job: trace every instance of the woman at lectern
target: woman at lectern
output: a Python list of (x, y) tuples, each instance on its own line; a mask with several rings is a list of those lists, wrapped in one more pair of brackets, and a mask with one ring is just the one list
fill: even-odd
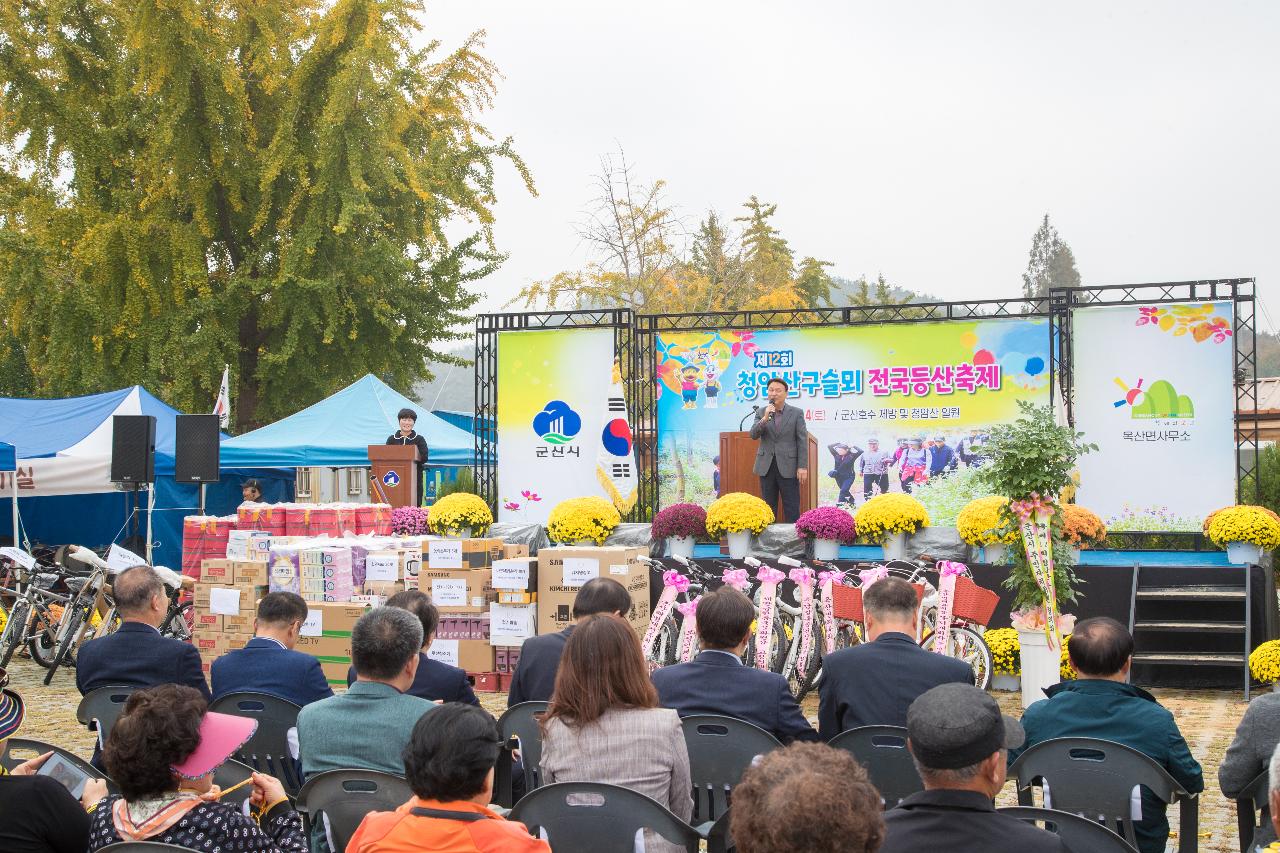
[(420, 491), (423, 484), (423, 473), (429, 457), (429, 450), (425, 438), (414, 430), (417, 418), (416, 412), (408, 408), (403, 408), (398, 412), (399, 431), (388, 437), (385, 444), (390, 445), (412, 445), (418, 448), (418, 458), (416, 472)]

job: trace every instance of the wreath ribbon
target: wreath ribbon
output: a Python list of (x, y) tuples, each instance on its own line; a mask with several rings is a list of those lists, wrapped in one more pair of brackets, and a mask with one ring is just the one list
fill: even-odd
[(798, 676), (803, 680), (806, 674), (806, 664), (813, 647), (814, 588), (815, 576), (813, 569), (804, 567), (790, 569), (788, 576), (798, 586), (802, 622), (801, 629), (801, 639), (797, 667)]
[(776, 609), (777, 586), (786, 576), (782, 571), (763, 565), (757, 572), (757, 579), (760, 583), (760, 601), (756, 637), (756, 669), (768, 670), (769, 640)]
[(687, 662), (693, 659), (696, 645), (696, 612), (701, 596), (692, 601), (677, 604), (676, 608), (683, 616), (679, 642), (679, 660)]
[(678, 595), (688, 590), (690, 582), (688, 578), (673, 570), (669, 570), (663, 573), (664, 589), (652, 612), (651, 618), (643, 639), (643, 647), (647, 658), (652, 659), (654, 651), (654, 646), (662, 626), (669, 615)]
[(1028, 561), (1033, 577), (1044, 596), (1045, 625), (1044, 629), (1049, 649), (1057, 651), (1060, 647), (1059, 619), (1054, 580), (1054, 568), (1050, 530), (1050, 520), (1054, 512), (1053, 504), (1034, 493), (1027, 500), (1011, 502), (1010, 507), (1020, 518), (1020, 531)]
[(939, 561), (937, 565), (940, 575), (938, 591), (939, 600), (932, 651), (943, 655), (947, 654), (947, 643), (953, 618), (953, 612), (956, 582), (957, 577), (967, 571), (967, 566), (962, 563), (950, 561)]
[(843, 577), (843, 573), (836, 571), (823, 571), (818, 574), (824, 625), (824, 648), (825, 654), (830, 655), (835, 651), (836, 637), (836, 631), (834, 611), (833, 590), (834, 583)]

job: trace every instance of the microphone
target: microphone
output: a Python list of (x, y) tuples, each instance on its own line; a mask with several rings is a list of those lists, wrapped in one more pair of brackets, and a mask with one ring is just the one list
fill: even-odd
[(761, 407), (758, 405), (753, 405), (752, 410), (741, 419), (739, 424), (738, 431), (742, 431), (745, 424), (746, 419), (757, 414)]

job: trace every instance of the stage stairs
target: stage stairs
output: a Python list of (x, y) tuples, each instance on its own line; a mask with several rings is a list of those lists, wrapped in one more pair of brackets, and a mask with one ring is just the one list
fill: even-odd
[[(1129, 627), (1135, 642), (1133, 682), (1138, 683), (1145, 667), (1181, 667), (1188, 675), (1188, 686), (1201, 679), (1216, 681), (1232, 670), (1239, 673), (1244, 685), (1245, 701), (1249, 699), (1251, 683), (1248, 660), (1253, 629), (1251, 622), (1252, 603), (1248, 569), (1242, 567), (1216, 568), (1213, 584), (1205, 585), (1203, 573), (1191, 583), (1176, 583), (1177, 567), (1144, 566), (1136, 563), (1133, 574)], [(1143, 569), (1158, 569), (1161, 578), (1158, 582), (1151, 579), (1154, 572)], [(1192, 667), (1199, 668), (1205, 674), (1192, 676)]]

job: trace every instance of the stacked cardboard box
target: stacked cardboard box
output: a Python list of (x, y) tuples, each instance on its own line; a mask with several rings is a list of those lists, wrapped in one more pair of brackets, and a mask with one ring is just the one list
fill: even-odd
[(538, 556), (537, 596), (538, 606), (537, 634), (554, 633), (567, 627), (572, 620), (572, 605), (579, 588), (588, 581), (597, 577), (609, 577), (621, 583), (629, 592), (632, 604), (629, 612), (624, 616), (639, 633), (644, 633), (650, 618), (650, 580), (649, 567), (639, 559), (647, 555), (646, 548), (608, 547), (557, 547), (540, 549)]
[(193, 603), (195, 609), (193, 639), (201, 658), (202, 668), (207, 678), (213, 661), (229, 651), (243, 647), (253, 635), (257, 602), (267, 591), (267, 564), (262, 561), (212, 559), (203, 561), (193, 593)]
[(493, 651), (489, 637), (489, 608), (497, 596), (492, 584), (492, 563), (504, 553), (501, 539), (473, 538), (464, 540), (423, 538), (419, 540), (422, 567), (416, 580), (417, 587), (430, 596), (440, 612), (440, 627), (437, 631), (437, 639), (429, 652), (432, 657), (474, 674), (495, 672)]
[(327, 681), (332, 685), (346, 686), (348, 670), (351, 664), (351, 632), (356, 622), (368, 609), (368, 605), (355, 602), (317, 602), (309, 604), (308, 617), (295, 649), (318, 658)]

